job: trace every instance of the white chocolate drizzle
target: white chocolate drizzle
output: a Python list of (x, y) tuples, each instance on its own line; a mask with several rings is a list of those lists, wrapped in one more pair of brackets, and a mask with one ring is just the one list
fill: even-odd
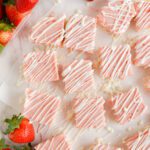
[(105, 102), (103, 98), (101, 97), (96, 98), (88, 99), (90, 98), (84, 98), (82, 99), (78, 98), (73, 101), (73, 108), (74, 114), (75, 124), (77, 128), (101, 128), (105, 126), (106, 122), (105, 123), (105, 118), (104, 113), (105, 115), (104, 104)]
[[(140, 94), (138, 89), (136, 88), (134, 88), (126, 92), (113, 97), (111, 100), (111, 104), (114, 115), (115, 120), (119, 122), (120, 124), (124, 124), (134, 119), (143, 113), (147, 107), (145, 105)], [(126, 109), (124, 112), (124, 108), (126, 108)]]
[(95, 47), (96, 28), (96, 20), (97, 19), (86, 16), (84, 16), (80, 14), (76, 14), (70, 18), (66, 26), (66, 31), (64, 45), (67, 48), (71, 49), (84, 51), (89, 52), (93, 51)]
[(49, 52), (47, 53), (43, 51), (40, 51), (36, 52), (31, 52), (27, 54), (24, 58), (24, 65), (23, 63), (24, 75), (25, 79), (29, 82), (36, 82), (41, 83), (46, 82), (55, 81), (59, 80), (58, 69), (56, 54), (56, 52), (52, 52), (52, 53)]
[(67, 93), (82, 92), (86, 92), (93, 89), (94, 87), (94, 81), (93, 72), (94, 72), (92, 68), (92, 63), (91, 61), (81, 60), (77, 60), (73, 61), (66, 69), (65, 68), (62, 74), (63, 78), (63, 82), (65, 83), (65, 89)]
[(60, 103), (60, 99), (52, 95), (48, 95), (45, 93), (41, 93), (41, 92), (30, 89), (27, 89), (26, 92), (26, 99), (24, 107), (23, 115), (27, 117), (33, 121), (43, 125), (47, 125), (50, 126), (53, 120), (56, 113), (58, 106), (59, 108)]
[(100, 48), (100, 52), (99, 50), (100, 56), (100, 72), (103, 76), (105, 78), (119, 79), (123, 79), (130, 75), (131, 67), (131, 60), (130, 47), (127, 45), (123, 46), (119, 46), (114, 49), (108, 47), (104, 47)]

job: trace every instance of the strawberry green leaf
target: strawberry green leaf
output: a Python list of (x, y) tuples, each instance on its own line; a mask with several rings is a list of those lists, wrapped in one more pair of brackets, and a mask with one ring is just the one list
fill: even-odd
[(5, 144), (5, 139), (0, 139), (0, 150), (5, 148), (9, 148), (9, 145)]
[(0, 30), (7, 31), (8, 31), (12, 30), (13, 26), (11, 24), (7, 24), (2, 21), (0, 23)]
[(32, 150), (32, 147), (28, 146), (29, 145), (26, 145), (22, 146), (13, 146), (13, 149), (16, 150)]
[(6, 5), (15, 5), (15, 0), (7, 0), (7, 1), (2, 4)]
[(4, 46), (0, 44), (0, 54), (3, 50), (4, 48)]
[(5, 123), (9, 124), (8, 125), (8, 126), (5, 132), (4, 133), (4, 134), (8, 134), (14, 131), (14, 130), (19, 128), (22, 120), (24, 117), (20, 115), (22, 114), (17, 115), (19, 116), (13, 115), (14, 116), (10, 119), (5, 119)]

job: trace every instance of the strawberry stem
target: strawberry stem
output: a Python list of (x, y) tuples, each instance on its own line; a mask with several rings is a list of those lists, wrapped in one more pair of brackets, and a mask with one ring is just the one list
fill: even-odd
[(2, 149), (9, 148), (9, 145), (5, 144), (5, 139), (0, 139), (0, 150)]
[(4, 47), (1, 43), (0, 46), (0, 53), (3, 51)]
[(12, 115), (14, 116), (10, 119), (5, 119), (5, 124), (6, 122), (8, 126), (5, 132), (4, 133), (4, 134), (8, 134), (13, 132), (14, 130), (19, 128), (22, 120), (24, 118), (20, 113), (17, 117), (17, 115)]
[(13, 150), (32, 150), (32, 146), (26, 145), (22, 145), (24, 146), (13, 146)]

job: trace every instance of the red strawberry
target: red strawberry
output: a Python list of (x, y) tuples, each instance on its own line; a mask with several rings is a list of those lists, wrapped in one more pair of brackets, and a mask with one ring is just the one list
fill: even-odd
[(0, 150), (11, 150), (9, 147), (9, 145), (5, 144), (5, 139), (0, 139)]
[(12, 36), (13, 31), (13, 27), (11, 25), (4, 23), (0, 23), (0, 47), (4, 46), (8, 43)]
[(6, 12), (7, 16), (12, 23), (16, 26), (20, 23), (27, 14), (28, 13), (21, 13), (17, 11), (19, 10), (17, 10), (15, 5), (11, 4), (7, 4), (6, 7)]
[(33, 141), (35, 137), (34, 129), (32, 124), (30, 123), (28, 119), (23, 117), (24, 116), (19, 115), (17, 116), (15, 115), (11, 118), (13, 119), (6, 119), (5, 122), (8, 123), (8, 128), (5, 133), (8, 134), (9, 139), (14, 142), (17, 143), (21, 143), (19, 144), (25, 143), (29, 143)]
[(32, 9), (38, 1), (39, 0), (15, 0), (16, 4), (17, 10), (22, 13), (26, 12)]
[(0, 42), (2, 45), (6, 45), (8, 43), (12, 36), (12, 32), (10, 31), (6, 31), (0, 30)]

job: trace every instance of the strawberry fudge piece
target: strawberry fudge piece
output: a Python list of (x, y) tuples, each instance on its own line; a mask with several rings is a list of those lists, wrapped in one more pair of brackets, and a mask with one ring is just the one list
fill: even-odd
[(123, 46), (119, 46), (110, 48), (111, 47), (104, 47), (100, 48), (99, 52), (100, 66), (100, 72), (104, 78), (120, 79), (124, 79), (131, 74), (131, 58), (130, 47), (127, 45)]
[(47, 93), (43, 93), (35, 90), (29, 89), (27, 89), (26, 92), (26, 102), (25, 100), (23, 115), (30, 119), (31, 120), (35, 122), (37, 122), (42, 125), (46, 125), (50, 126), (53, 120), (57, 110), (60, 105), (60, 100), (59, 98), (52, 95), (48, 95)]
[(100, 128), (104, 127), (106, 123), (105, 122), (105, 118), (104, 113), (105, 115), (104, 104), (105, 102), (103, 98), (101, 97), (98, 97), (94, 98), (78, 98), (73, 101), (73, 103), (72, 107), (74, 112), (74, 116), (75, 124), (77, 128)]
[(147, 128), (142, 131), (138, 132), (132, 136), (124, 140), (124, 144), (125, 144), (128, 150), (149, 150), (150, 148), (150, 129), (148, 128)]
[(138, 66), (144, 67), (145, 68), (149, 68), (150, 66), (150, 35), (141, 35), (143, 36), (139, 36), (137, 39), (133, 48), (134, 52), (134, 56), (133, 60), (135, 65)]
[(138, 2), (135, 4), (135, 7), (137, 12), (136, 16), (134, 20), (136, 28), (138, 31), (141, 30), (146, 29), (150, 29), (150, 1), (143, 1), (145, 0)]
[(98, 24), (105, 28), (107, 31), (114, 35), (120, 35), (126, 32), (129, 26), (131, 21), (135, 15), (136, 13), (133, 2), (130, 0), (109, 0), (105, 6), (101, 8), (100, 12), (97, 17)]
[(34, 147), (35, 149), (36, 150), (70, 150), (70, 147), (66, 140), (64, 135), (62, 134), (55, 136), (50, 139), (47, 140), (41, 143)]
[(46, 17), (41, 20), (32, 28), (32, 32), (30, 37), (33, 42), (37, 44), (42, 44), (55, 46), (60, 47), (62, 44), (63, 38), (64, 40), (64, 36), (65, 30), (64, 32), (65, 21), (66, 17), (64, 16), (62, 16), (62, 17), (58, 19), (54, 17), (50, 16), (48, 17)]
[(23, 68), (24, 72), (24, 76), (27, 82), (32, 82), (41, 83), (46, 82), (55, 81), (59, 80), (58, 68), (57, 63), (56, 53), (54, 52), (50, 53), (52, 52), (37, 51), (39, 52), (31, 52), (26, 55), (25, 55), (24, 59)]
[(146, 107), (140, 94), (138, 89), (136, 88), (134, 88), (124, 93), (122, 93), (111, 98), (110, 103), (110, 105), (112, 108), (113, 113), (115, 120), (121, 124), (124, 124), (138, 117), (139, 116), (145, 111)]
[(72, 62), (69, 66), (65, 68), (62, 74), (63, 78), (63, 81), (65, 85), (65, 89), (66, 93), (71, 93), (82, 92), (84, 93), (89, 91), (93, 89), (94, 89), (94, 78), (93, 73), (94, 75), (94, 70), (92, 68), (92, 62), (87, 60), (83, 60), (83, 59), (81, 60), (76, 60)]
[(76, 14), (72, 16), (67, 23), (65, 31), (66, 31), (65, 35), (64, 46), (65, 47), (69, 49), (78, 50), (86, 52), (92, 52), (95, 48), (96, 29), (96, 19), (88, 16), (84, 16), (80, 14)]

